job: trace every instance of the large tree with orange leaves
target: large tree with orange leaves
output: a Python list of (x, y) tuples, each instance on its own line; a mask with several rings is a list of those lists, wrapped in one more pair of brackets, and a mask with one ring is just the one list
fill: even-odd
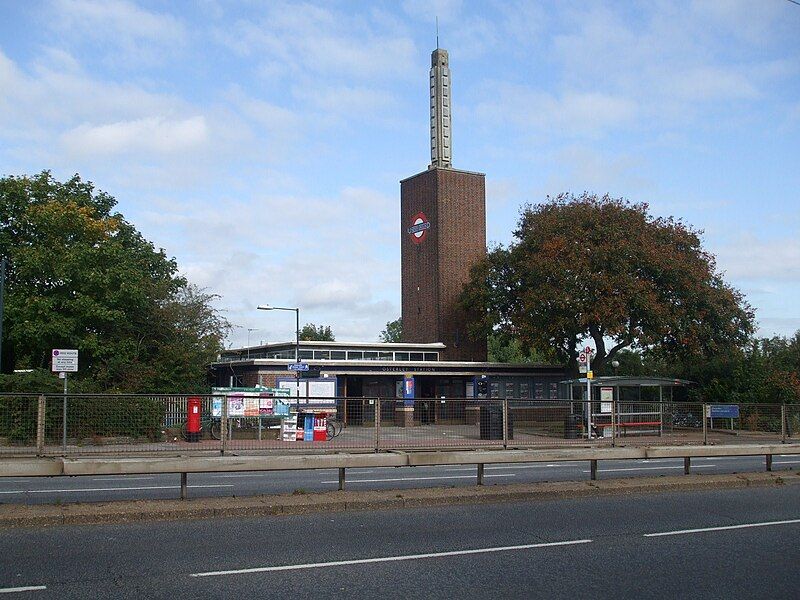
[(577, 355), (582, 344), (591, 339), (596, 349), (592, 367), (599, 371), (622, 349), (633, 348), (676, 357), (709, 357), (746, 343), (753, 331), (754, 313), (740, 292), (724, 282), (712, 255), (702, 248), (701, 233), (677, 219), (651, 216), (647, 205), (584, 193), (578, 197), (564, 193), (543, 203), (524, 207), (511, 245), (492, 250), (485, 261), (474, 268), (471, 283), (463, 290), (462, 303), (469, 313), (483, 315), (472, 327), (472, 334), (481, 336), (498, 329), (520, 340), (524, 346), (554, 352), (574, 374), (577, 370)]

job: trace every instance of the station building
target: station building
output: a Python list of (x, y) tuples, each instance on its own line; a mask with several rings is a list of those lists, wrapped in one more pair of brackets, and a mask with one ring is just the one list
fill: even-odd
[(458, 296), (470, 280), (470, 269), (486, 257), (485, 174), (452, 167), (451, 82), (448, 51), (438, 48), (432, 53), (429, 77), (431, 163), (426, 170), (400, 181), (400, 228), (403, 343), (300, 342), (298, 359), (308, 364), (313, 376), (298, 381), (287, 368), (295, 359), (295, 342), (274, 343), (225, 351), (212, 366), (216, 385), (234, 387), (293, 387), (299, 395), (336, 397), (337, 411), (350, 424), (374, 418), (376, 400), (381, 402), (381, 416), (393, 415), (397, 424), (407, 425), (436, 421), (440, 416), (442, 398), (465, 399), (462, 408), (486, 398), (558, 399), (566, 397), (565, 372), (562, 365), (492, 363), (487, 361), (487, 340), (470, 338), (467, 328), (471, 317), (459, 307)]
[[(323, 397), (331, 398), (337, 412), (347, 423), (357, 424), (374, 419), (376, 400), (381, 402), (381, 414), (407, 426), (438, 421), (442, 415), (441, 399), (465, 399), (462, 408), (486, 398), (518, 398), (543, 400), (565, 398), (569, 390), (563, 385), (564, 371), (562, 366), (543, 364), (517, 364), (444, 360), (447, 348), (441, 343), (365, 343), (300, 341), (299, 358), (310, 367), (300, 380), (300, 391), (305, 406), (324, 406)], [(215, 385), (219, 387), (285, 387), (297, 393), (297, 377), (286, 368), (295, 361), (295, 342), (282, 342), (224, 351), (212, 366)], [(451, 413), (450, 418), (460, 418)]]

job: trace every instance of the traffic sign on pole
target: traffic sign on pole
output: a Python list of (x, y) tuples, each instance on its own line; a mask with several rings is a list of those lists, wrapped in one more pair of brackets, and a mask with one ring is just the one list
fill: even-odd
[(291, 371), (308, 371), (310, 366), (306, 363), (296, 362), (298, 363), (290, 363), (287, 368)]
[(52, 361), (51, 370), (54, 372), (78, 372), (78, 349), (52, 349)]

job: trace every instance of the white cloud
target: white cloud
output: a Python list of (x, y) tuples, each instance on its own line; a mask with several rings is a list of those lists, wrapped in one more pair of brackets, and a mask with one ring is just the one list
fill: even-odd
[(499, 124), (520, 126), (549, 134), (568, 135), (598, 135), (613, 127), (617, 128), (633, 121), (637, 115), (637, 103), (630, 99), (600, 92), (578, 92), (570, 91), (560, 95), (543, 92), (527, 86), (510, 84), (502, 82), (493, 82), (485, 85), (480, 94), (481, 98), (474, 107), (475, 117), (485, 126)]
[(188, 35), (184, 24), (178, 19), (168, 14), (152, 12), (125, 0), (55, 0), (47, 10), (49, 15), (54, 15), (47, 23), (55, 31), (74, 42), (82, 43), (88, 40), (100, 41), (116, 49), (102, 55), (103, 61), (121, 64), (130, 67), (140, 67), (144, 64), (162, 61), (164, 53), (181, 47), (186, 43)]
[(205, 144), (208, 140), (208, 128), (204, 116), (196, 116), (184, 119), (166, 119), (162, 117), (150, 117), (95, 126), (84, 124), (62, 134), (62, 141), (68, 150), (76, 154), (105, 155), (132, 152), (155, 152), (161, 154), (167, 154), (186, 151)]
[(327, 7), (308, 4), (287, 4), (277, 2), (263, 5), (263, 17), (238, 21), (233, 28), (218, 32), (218, 39), (242, 56), (255, 56), (266, 65), (269, 71), (289, 76), (311, 73), (329, 78), (345, 76), (359, 80), (394, 80), (409, 74), (415, 51), (411, 37), (392, 30), (378, 29), (382, 24), (381, 20), (370, 21), (368, 16), (347, 14), (335, 11)]
[(756, 280), (800, 282), (800, 235), (789, 238), (765, 239), (752, 235), (744, 235), (733, 242), (719, 247), (717, 253), (717, 259), (719, 268), (725, 271), (727, 276), (734, 279), (751, 281)]

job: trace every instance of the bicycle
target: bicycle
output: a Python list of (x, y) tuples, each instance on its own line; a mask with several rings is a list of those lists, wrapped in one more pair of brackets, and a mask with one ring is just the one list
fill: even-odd
[(343, 423), (339, 421), (334, 419), (328, 418), (327, 423), (327, 440), (330, 441), (336, 437), (342, 432), (344, 427)]
[[(201, 439), (204, 431), (209, 431), (211, 438), (215, 440), (221, 440), (221, 419), (219, 418), (210, 417), (205, 419), (201, 419), (200, 426), (200, 435)], [(189, 439), (187, 428), (189, 422), (184, 422), (181, 429), (181, 436), (184, 441), (188, 441)]]

